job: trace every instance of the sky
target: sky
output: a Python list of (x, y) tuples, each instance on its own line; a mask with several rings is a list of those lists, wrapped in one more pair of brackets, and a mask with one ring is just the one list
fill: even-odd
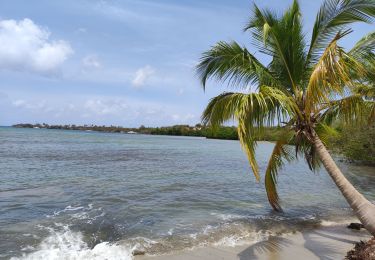
[[(67, 0), (61, 1), (39, 0), (1, 0), (0, 5), (0, 125), (10, 125), (18, 123), (78, 124), (116, 125), (129, 127), (186, 124), (193, 125), (200, 122), (201, 113), (210, 99), (225, 90), (225, 85), (211, 81), (206, 91), (203, 91), (194, 69), (202, 53), (219, 41), (237, 41), (254, 53), (249, 34), (242, 30), (251, 13), (254, 1), (240, 0), (123, 0)], [(300, 0), (307, 39), (310, 34), (321, 1)], [(346, 48), (350, 47), (363, 35), (371, 30), (371, 25), (360, 25), (353, 26), (354, 32), (341, 44)], [(271, 1), (264, 0), (255, 2), (259, 7), (270, 7), (280, 13), (293, 1), (289, 0)], [(263, 57), (259, 57), (263, 62), (268, 61)]]

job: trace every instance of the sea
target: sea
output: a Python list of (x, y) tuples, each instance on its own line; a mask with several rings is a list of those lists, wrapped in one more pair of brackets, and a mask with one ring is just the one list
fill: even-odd
[[(283, 236), (294, 232), (315, 229), (322, 226), (341, 224), (356, 220), (348, 205), (324, 169), (312, 173), (302, 158), (287, 165), (280, 171), (278, 181), (279, 193), (284, 211), (280, 213), (274, 212), (268, 204), (263, 180), (257, 183), (238, 141), (217, 140), (193, 137), (160, 136), (80, 131), (36, 129), (23, 129), (8, 127), (0, 127), (0, 259), (133, 259), (133, 252), (160, 255), (207, 246), (232, 246), (255, 243), (273, 236)], [(336, 158), (338, 165), (355, 187), (371, 201), (375, 201), (375, 179), (374, 168), (352, 164)], [(269, 157), (274, 145), (268, 142), (259, 142), (256, 151), (260, 169), (263, 178)]]

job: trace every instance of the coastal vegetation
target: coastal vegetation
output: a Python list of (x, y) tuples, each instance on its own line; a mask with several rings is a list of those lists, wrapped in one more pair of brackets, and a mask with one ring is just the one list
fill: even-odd
[[(282, 125), (284, 132), (276, 142), (264, 176), (268, 199), (274, 210), (281, 211), (281, 206), (276, 188), (278, 171), (285, 163), (294, 160), (299, 156), (305, 159), (311, 170), (316, 170), (319, 166), (323, 165), (363, 225), (371, 234), (375, 236), (375, 205), (358, 192), (342, 173), (326, 148), (329, 138), (337, 132), (332, 127), (334, 123), (340, 121), (349, 126), (362, 121), (372, 122), (375, 118), (375, 101), (367, 93), (373, 93), (375, 74), (375, 33), (371, 33), (362, 38), (351, 50), (344, 50), (339, 42), (353, 31), (347, 26), (355, 22), (372, 23), (375, 16), (375, 2), (371, 0), (325, 0), (316, 17), (311, 36), (308, 40), (303, 30), (300, 8), (298, 2), (294, 1), (288, 10), (280, 15), (269, 9), (261, 9), (254, 5), (253, 14), (243, 30), (251, 34), (252, 42), (258, 53), (269, 56), (270, 63), (264, 64), (244, 46), (234, 42), (219, 42), (203, 54), (197, 69), (204, 90), (209, 79), (214, 79), (225, 83), (237, 92), (225, 92), (211, 100), (202, 115), (203, 123), (215, 128), (230, 120), (238, 121), (238, 133), (241, 144), (247, 156), (252, 170), (257, 180), (261, 178), (255, 156), (255, 150), (258, 140), (265, 128), (275, 124)], [(292, 141), (296, 146), (288, 146)]]
[[(91, 131), (114, 133), (132, 133), (141, 134), (160, 135), (183, 136), (187, 136), (204, 137), (212, 139), (238, 140), (238, 136), (237, 127), (233, 126), (221, 126), (215, 129), (211, 127), (198, 124), (194, 126), (184, 125), (179, 125), (160, 127), (149, 127), (141, 126), (138, 128), (131, 128), (119, 126), (109, 126), (85, 125), (81, 126), (77, 125), (62, 125), (36, 124), (25, 123), (13, 125), (13, 127), (20, 128), (50, 129), (70, 130)], [(265, 131), (265, 135), (263, 139), (269, 141), (276, 140), (275, 135), (279, 134), (279, 127), (270, 127)]]
[[(237, 127), (233, 126), (220, 126), (215, 129), (209, 126), (198, 124), (194, 126), (184, 125), (179, 125), (160, 127), (147, 127), (143, 126), (136, 128), (132, 128), (119, 126), (77, 125), (60, 125), (38, 124), (31, 124), (30, 123), (13, 125), (13, 127), (20, 128), (54, 129), (67, 130), (90, 131), (113, 133), (131, 133), (155, 135), (187, 136), (198, 137), (203, 137), (211, 139), (238, 140), (238, 136)], [(350, 161), (370, 165), (375, 165), (375, 126), (360, 125), (339, 125), (334, 128), (335, 134), (331, 136), (327, 139), (327, 145), (330, 150), (336, 154), (341, 156)], [(261, 135), (257, 137), (257, 141), (268, 141), (273, 142), (277, 141), (284, 132), (282, 127), (265, 127)]]
[(328, 143), (328, 147), (335, 153), (342, 155), (349, 160), (359, 162), (370, 165), (375, 165), (375, 125), (358, 125), (354, 126), (353, 125), (349, 126), (342, 126), (337, 128), (338, 134), (330, 137)]

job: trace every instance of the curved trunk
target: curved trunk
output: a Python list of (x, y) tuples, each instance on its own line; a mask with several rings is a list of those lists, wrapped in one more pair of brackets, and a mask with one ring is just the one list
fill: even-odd
[(354, 211), (358, 218), (367, 230), (375, 237), (375, 205), (366, 199), (363, 195), (358, 192), (342, 173), (332, 158), (317, 134), (314, 134), (314, 146), (318, 155), (322, 162), (325, 168), (343, 195)]

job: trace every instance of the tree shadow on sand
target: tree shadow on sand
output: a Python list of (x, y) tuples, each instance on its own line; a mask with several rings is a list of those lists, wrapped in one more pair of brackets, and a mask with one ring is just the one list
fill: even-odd
[[(305, 250), (310, 252), (319, 259), (330, 259), (334, 260), (342, 258), (342, 247), (337, 247), (337, 242), (343, 244), (354, 245), (358, 240), (347, 236), (352, 233), (350, 231), (338, 229), (329, 229), (328, 227), (329, 233), (324, 232), (319, 230), (307, 232), (303, 232), (301, 239), (305, 240), (300, 242), (303, 244), (297, 245), (292, 240), (281, 237), (271, 237), (265, 241), (259, 242), (247, 248), (238, 254), (239, 260), (249, 260), (256, 259), (260, 254), (266, 256), (270, 260), (278, 260), (281, 256), (281, 252), (290, 246), (303, 246)], [(367, 234), (363, 232), (359, 233), (355, 233), (356, 237), (363, 238), (361, 237)]]
[[(343, 230), (337, 229), (330, 229), (330, 233), (328, 234), (324, 232), (320, 231), (315, 231), (302, 234), (305, 241), (304, 246), (307, 249), (316, 256), (321, 259), (338, 259), (338, 257), (341, 257), (342, 252), (338, 252), (336, 247), (334, 245), (335, 242), (338, 242), (352, 246), (359, 240), (355, 239), (353, 240), (344, 237), (352, 233), (348, 230), (342, 229)], [(354, 234), (360, 238), (366, 233), (363, 232)]]
[(278, 252), (279, 252), (285, 247), (286, 247), (291, 244), (291, 241), (288, 239), (280, 237), (270, 237), (268, 240), (259, 242), (247, 248), (238, 254), (239, 259), (242, 260), (246, 260), (255, 259), (257, 258), (256, 253), (261, 253), (259, 254), (268, 253), (269, 255), (269, 259), (278, 259)]
[(322, 230), (318, 230), (311, 232), (303, 233), (303, 237), (305, 241), (304, 247), (316, 256), (321, 259), (338, 259), (343, 256), (337, 252), (337, 248), (335, 248), (334, 243), (340, 242), (342, 244), (346, 244), (351, 247), (361, 239), (366, 239), (368, 234), (366, 231), (349, 230), (345, 228), (327, 227), (324, 233)]
[[(331, 245), (321, 241), (317, 236), (318, 235), (319, 236), (323, 235), (317, 232), (311, 232), (313, 233), (309, 233), (303, 234), (304, 241), (305, 239), (304, 247), (317, 257), (320, 259), (333, 259), (331, 260), (337, 259), (337, 252)], [(342, 242), (340, 238), (331, 236), (330, 239), (337, 240)], [(325, 233), (323, 236), (324, 237)]]

